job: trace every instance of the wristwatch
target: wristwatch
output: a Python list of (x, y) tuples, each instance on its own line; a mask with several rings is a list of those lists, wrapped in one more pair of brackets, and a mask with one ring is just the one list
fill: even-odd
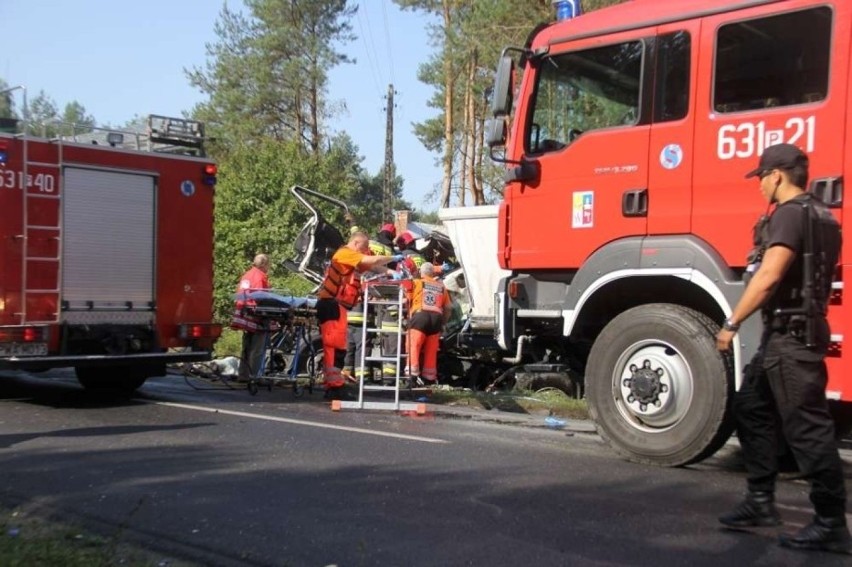
[(736, 323), (732, 319), (728, 318), (723, 321), (722, 328), (723, 329), (730, 332), (736, 332), (740, 329), (740, 324)]

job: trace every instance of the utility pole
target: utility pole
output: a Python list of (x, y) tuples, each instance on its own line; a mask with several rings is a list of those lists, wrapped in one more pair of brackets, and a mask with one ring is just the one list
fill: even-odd
[(393, 154), (393, 115), (394, 103), (393, 99), (394, 93), (393, 85), (389, 83), (388, 87), (386, 109), (386, 140), (384, 170), (382, 207), (382, 217), (381, 222), (393, 222), (394, 199), (393, 192), (393, 184), (395, 176), (395, 172)]

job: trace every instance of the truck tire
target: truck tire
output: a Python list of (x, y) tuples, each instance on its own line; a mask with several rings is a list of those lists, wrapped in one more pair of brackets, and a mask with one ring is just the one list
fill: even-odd
[(618, 453), (631, 461), (662, 466), (679, 466), (699, 461), (711, 455), (726, 442), (734, 427), (730, 409), (733, 393), (732, 356), (719, 353), (714, 346), (718, 326), (711, 319), (692, 309), (672, 304), (649, 304), (633, 308), (617, 316), (603, 329), (591, 349), (586, 369), (585, 388), (590, 414), (602, 438)]
[(99, 391), (110, 390), (126, 393), (131, 393), (143, 385), (148, 376), (142, 369), (129, 367), (75, 367), (75, 372), (78, 382), (87, 390)]

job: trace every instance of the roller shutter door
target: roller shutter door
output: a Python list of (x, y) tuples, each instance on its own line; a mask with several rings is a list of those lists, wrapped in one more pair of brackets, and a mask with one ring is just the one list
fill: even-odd
[(154, 301), (155, 213), (155, 178), (149, 175), (66, 167), (64, 171), (62, 275), (63, 320), (70, 322), (105, 322), (117, 319), (109, 313), (123, 312), (124, 320), (131, 319), (137, 322), (152, 319)]

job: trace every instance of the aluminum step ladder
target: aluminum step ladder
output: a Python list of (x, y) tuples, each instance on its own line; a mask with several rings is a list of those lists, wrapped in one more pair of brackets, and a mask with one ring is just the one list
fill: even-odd
[[(402, 323), (406, 300), (405, 282), (395, 281), (376, 280), (363, 283), (363, 308), (361, 368), (366, 368), (369, 362), (394, 362), (396, 370), (392, 385), (366, 383), (367, 373), (362, 372), (359, 381), (358, 399), (354, 401), (336, 400), (332, 401), (332, 410), (337, 411), (343, 408), (413, 411), (420, 415), (426, 412), (426, 403), (402, 402), (400, 398), (401, 383), (404, 378), (402, 372), (407, 355), (402, 352), (404, 332)], [(391, 331), (382, 328), (377, 320), (370, 327), (368, 314), (372, 306), (396, 307), (398, 320), (396, 330)], [(371, 354), (372, 338), (389, 334), (395, 335), (397, 346), (395, 356), (376, 356)], [(367, 393), (393, 392), (393, 401), (369, 401), (365, 399)]]

